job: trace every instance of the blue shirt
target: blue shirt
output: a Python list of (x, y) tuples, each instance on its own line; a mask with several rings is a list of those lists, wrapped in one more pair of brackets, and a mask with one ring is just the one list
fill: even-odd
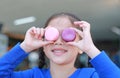
[[(52, 78), (50, 72), (49, 68), (47, 69), (41, 69), (37, 67), (34, 67), (34, 68), (22, 71), (15, 72), (14, 70), (19, 63), (26, 57), (28, 56), (28, 53), (27, 53), (23, 50), (21, 48), (18, 43), (17, 45), (12, 48), (9, 52), (2, 57), (0, 59), (0, 78)], [(120, 78), (120, 70), (109, 58), (103, 50), (99, 55), (94, 58), (90, 60), (90, 62), (93, 66), (95, 68), (79, 68), (72, 74), (67, 78)]]

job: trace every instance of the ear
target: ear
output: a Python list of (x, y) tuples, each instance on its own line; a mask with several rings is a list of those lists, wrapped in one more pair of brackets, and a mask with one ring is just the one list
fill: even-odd
[(83, 54), (83, 51), (79, 50), (79, 54)]
[(78, 49), (78, 53), (81, 54), (83, 54), (83, 51), (78, 48), (76, 49)]

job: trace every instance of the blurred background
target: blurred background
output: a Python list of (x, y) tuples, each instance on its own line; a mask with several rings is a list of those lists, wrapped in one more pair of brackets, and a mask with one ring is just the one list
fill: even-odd
[[(91, 25), (91, 32), (95, 45), (101, 50), (105, 50), (112, 60), (120, 67), (120, 52), (119, 54), (120, 46), (120, 0), (0, 0), (0, 57), (3, 55), (16, 44), (23, 41), (26, 30), (33, 26), (40, 27), (44, 27), (44, 24), (45, 22), (52, 14), (62, 12), (67, 12), (72, 13), (76, 15), (83, 20), (88, 21)], [(38, 58), (38, 52), (33, 52), (15, 69), (18, 70), (22, 70), (33, 67), (33, 66), (37, 66)], [(83, 66), (87, 66), (87, 56), (83, 54), (80, 58), (81, 62), (82, 64), (83, 62)]]

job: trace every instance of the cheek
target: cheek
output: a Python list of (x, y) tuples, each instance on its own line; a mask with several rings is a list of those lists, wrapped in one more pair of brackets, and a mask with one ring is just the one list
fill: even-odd
[(49, 45), (45, 45), (44, 48), (43, 46), (44, 52), (49, 51), (50, 51), (50, 50), (53, 46), (53, 44), (47, 44)]
[(77, 38), (73, 41), (76, 42), (80, 40)]
[[(73, 52), (70, 54), (79, 55), (77, 54), (82, 54), (84, 52), (82, 51), (77, 47), (73, 46), (70, 46), (72, 47), (68, 47), (70, 48), (69, 51)], [(80, 39), (76, 40), (78, 39), (75, 40), (78, 41)]]
[[(77, 57), (78, 54), (79, 54), (78, 49), (76, 47), (69, 47), (69, 54), (68, 57), (66, 56), (67, 59), (67, 62), (72, 62), (72, 61), (75, 61)], [(68, 58), (69, 58), (69, 59)]]
[(44, 46), (43, 48), (45, 53), (46, 52), (49, 50), (49, 46)]
[(46, 56), (48, 57), (50, 52), (51, 47), (48, 45), (46, 46), (44, 46), (43, 49)]
[(76, 42), (82, 39), (81, 38), (78, 34), (77, 35), (76, 33), (76, 37), (74, 41)]
[(71, 54), (77, 55), (79, 53), (79, 49), (77, 47), (71, 46), (73, 47), (69, 47), (69, 51), (71, 51)]

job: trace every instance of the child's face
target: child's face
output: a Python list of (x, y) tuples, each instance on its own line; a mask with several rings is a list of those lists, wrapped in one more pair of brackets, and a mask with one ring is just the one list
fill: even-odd
[[(78, 54), (79, 49), (77, 47), (66, 44), (67, 42), (62, 39), (61, 36), (62, 31), (66, 28), (73, 27), (75, 26), (70, 22), (71, 21), (67, 18), (63, 17), (58, 17), (60, 18), (56, 18), (50, 21), (48, 28), (49, 26), (54, 27), (59, 31), (60, 35), (58, 39), (52, 44), (51, 44), (44, 46), (44, 51), (46, 55), (50, 60), (51, 63), (60, 64), (65, 64), (72, 63), (73, 64)], [(78, 34), (75, 35), (77, 35), (75, 40), (73, 41), (78, 41), (79, 39)]]

